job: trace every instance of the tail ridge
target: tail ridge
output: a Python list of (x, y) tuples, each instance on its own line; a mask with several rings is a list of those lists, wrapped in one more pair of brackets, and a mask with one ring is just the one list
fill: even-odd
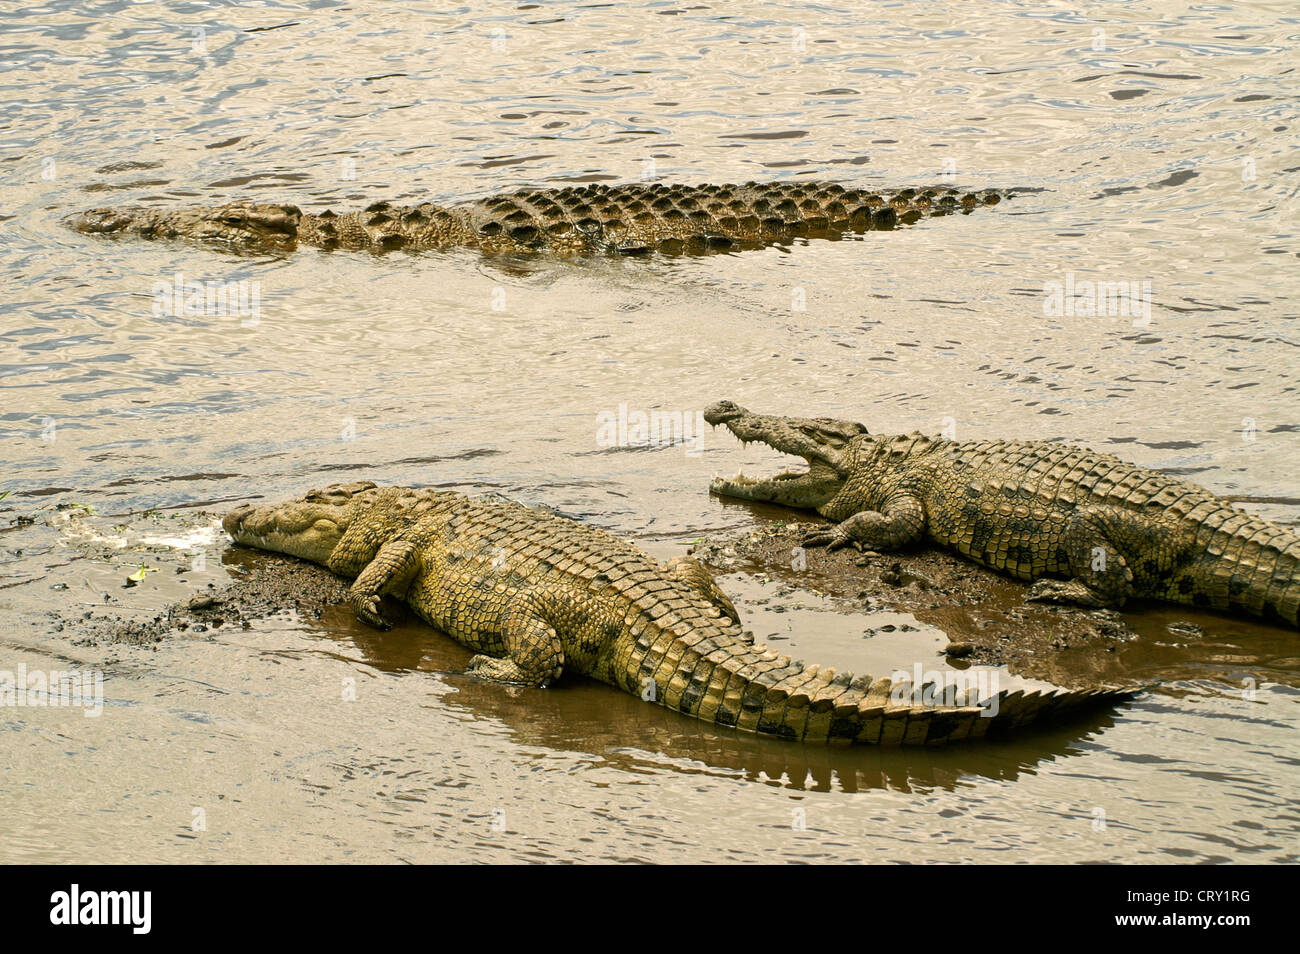
[[(708, 722), (795, 741), (849, 745), (937, 745), (1001, 734), (1129, 700), (1147, 689), (1106, 686), (1087, 689), (1056, 688), (998, 691), (996, 670), (947, 672), (938, 680), (875, 678), (802, 663), (759, 645), (718, 646), (711, 640), (678, 653), (666, 652), (644, 659), (639, 673), (669, 686), (661, 703)], [(667, 668), (690, 671), (691, 675), (673, 677)]]

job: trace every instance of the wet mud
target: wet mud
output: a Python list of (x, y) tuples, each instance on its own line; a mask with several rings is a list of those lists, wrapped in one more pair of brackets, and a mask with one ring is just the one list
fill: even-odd
[(909, 625), (894, 619), (899, 612), (946, 636), (943, 652), (950, 666), (976, 665), (1005, 666), (1011, 674), (1068, 687), (1102, 685), (1148, 685), (1156, 681), (1207, 679), (1233, 685), (1242, 666), (1266, 667), (1272, 678), (1289, 685), (1299, 685), (1300, 634), (1256, 622), (1209, 614), (1175, 605), (1138, 600), (1119, 611), (1025, 602), (1028, 586), (938, 549), (923, 547), (897, 553), (861, 553), (853, 549), (801, 548), (800, 541), (818, 522), (760, 518), (753, 528), (709, 536), (693, 546), (694, 554), (721, 574), (744, 574), (770, 577), (779, 584), (778, 596), (789, 598), (804, 591), (840, 600), (845, 612), (888, 618), (874, 631), (892, 634)]

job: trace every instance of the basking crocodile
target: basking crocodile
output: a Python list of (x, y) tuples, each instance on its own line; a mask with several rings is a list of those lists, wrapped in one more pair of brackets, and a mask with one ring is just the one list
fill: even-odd
[(534, 686), (547, 686), (567, 671), (588, 675), (663, 706), (720, 725), (807, 742), (936, 744), (976, 737), (1098, 703), (1111, 703), (1134, 694), (1126, 689), (1002, 693), (981, 704), (945, 705), (911, 692), (917, 687), (807, 665), (751, 642), (741, 629), (734, 609), (699, 563), (687, 557), (662, 566), (632, 545), (604, 531), (550, 513), (496, 500), (478, 500), (450, 492), (389, 487), (360, 482), (330, 487), (275, 506), (241, 506), (224, 517), (223, 526), (237, 542), (314, 561), (354, 580), (348, 597), (359, 619), (385, 627), (380, 595), (402, 596), (418, 616), (479, 653), (470, 660), (469, 671), (485, 678)]
[(756, 415), (728, 401), (704, 411), (709, 424), (722, 424), (744, 442), (757, 441), (809, 461), (808, 472), (765, 479), (715, 479), (711, 489), (719, 494), (816, 510), (837, 525), (810, 533), (804, 545), (890, 550), (927, 538), (986, 566), (1033, 583), (1028, 600), (1118, 608), (1130, 597), (1154, 598), (1214, 610), (1239, 612), (1296, 625), (1300, 598), (1300, 537), (1270, 522), (1237, 509), (1195, 484), (1088, 449), (1041, 441), (951, 441), (920, 436), (871, 436), (863, 425), (846, 421)]
[(815, 182), (752, 183), (688, 186), (651, 183), (517, 191), (458, 206), (372, 204), (362, 212), (310, 214), (293, 205), (236, 203), (204, 209), (102, 208), (79, 213), (65, 220), (70, 227), (85, 233), (128, 233), (147, 238), (184, 238), (259, 250), (288, 250), (298, 245), (365, 250), (475, 248), (490, 252), (548, 249), (561, 252), (670, 253), (758, 247), (798, 236), (829, 238), (912, 223), (924, 216), (962, 212), (997, 203), (1003, 196), (994, 191), (960, 192), (946, 187), (876, 191)]

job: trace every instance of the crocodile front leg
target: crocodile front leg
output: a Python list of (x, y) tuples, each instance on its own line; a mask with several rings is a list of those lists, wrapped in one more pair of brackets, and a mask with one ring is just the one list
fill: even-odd
[(918, 496), (900, 495), (889, 499), (880, 511), (861, 511), (832, 527), (816, 530), (803, 537), (803, 547), (827, 546), (831, 551), (851, 544), (858, 549), (896, 550), (920, 540), (925, 530), (926, 520), (923, 506)]
[(500, 659), (480, 654), (470, 658), (468, 672), (481, 677), (502, 682), (544, 687), (561, 676), (565, 660), (561, 639), (555, 630), (528, 600), (509, 609), (502, 621), (502, 636), (506, 649), (506, 656)]
[(348, 592), (348, 600), (358, 619), (380, 629), (391, 629), (392, 623), (383, 616), (381, 596), (387, 593), (401, 596), (405, 594), (421, 565), (415, 540), (399, 538), (384, 545), (356, 578)]

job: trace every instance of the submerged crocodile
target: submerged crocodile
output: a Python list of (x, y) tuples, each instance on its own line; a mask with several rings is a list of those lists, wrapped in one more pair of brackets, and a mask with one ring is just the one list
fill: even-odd
[(182, 238), (258, 250), (289, 250), (299, 245), (364, 250), (478, 248), (491, 253), (547, 249), (561, 252), (670, 253), (758, 247), (800, 236), (829, 238), (909, 224), (925, 216), (971, 211), (982, 205), (996, 204), (1004, 196), (994, 191), (959, 192), (949, 187), (876, 191), (815, 182), (752, 183), (689, 186), (652, 183), (517, 191), (458, 206), (373, 204), (360, 212), (311, 214), (293, 205), (236, 203), (210, 208), (157, 209), (136, 207), (91, 209), (64, 220), (75, 230), (87, 233), (127, 233), (146, 238)]
[(859, 423), (824, 418), (810, 419), (757, 415), (726, 401), (704, 411), (708, 423), (725, 426), (744, 442), (759, 441), (779, 451), (803, 457), (810, 466), (804, 474), (785, 473), (769, 479), (714, 479), (712, 490), (719, 494), (816, 510), (836, 524), (806, 536), (804, 545), (893, 550), (926, 538), (983, 565), (1032, 583), (1029, 600), (1116, 608), (1132, 597), (1153, 598), (1212, 610), (1239, 612), (1296, 626), (1300, 597), (1300, 536), (1238, 509), (1195, 484), (1088, 449), (1041, 441), (951, 441), (919, 435), (873, 436)]
[(1107, 689), (1004, 693), (970, 705), (945, 705), (896, 683), (808, 665), (756, 644), (741, 630), (735, 609), (700, 563), (688, 557), (663, 565), (612, 534), (550, 513), (496, 500), (477, 500), (452, 492), (387, 487), (361, 482), (330, 487), (278, 505), (237, 507), (222, 522), (236, 542), (308, 559), (353, 580), (348, 599), (360, 620), (385, 627), (381, 595), (399, 596), (424, 620), (476, 652), (468, 670), (488, 679), (539, 687), (551, 684), (565, 672), (584, 674), (703, 721), (788, 739), (822, 743), (936, 744), (981, 736), (1099, 703), (1108, 704), (1133, 695), (1132, 691)]

